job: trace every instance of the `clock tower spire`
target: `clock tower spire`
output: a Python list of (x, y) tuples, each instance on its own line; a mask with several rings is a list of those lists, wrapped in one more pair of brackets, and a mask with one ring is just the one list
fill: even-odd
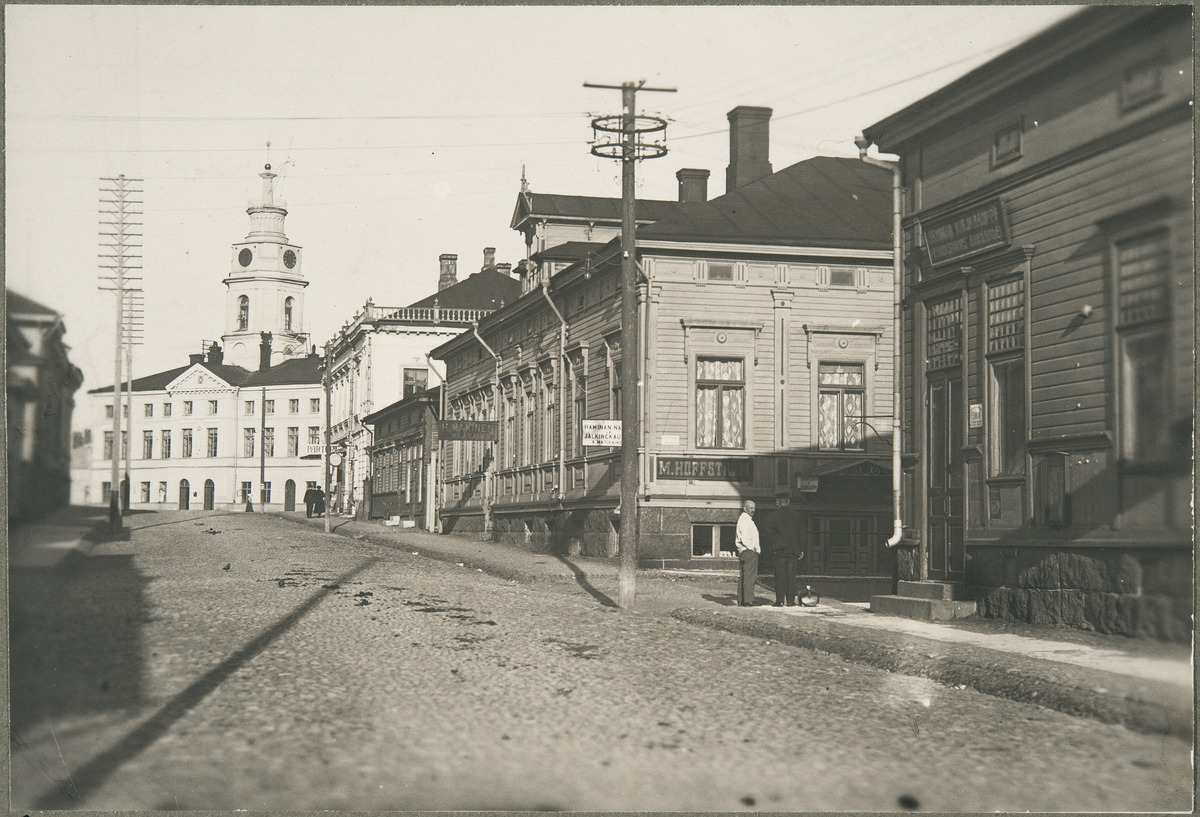
[(284, 232), (285, 202), (277, 196), (276, 184), (279, 178), (268, 163), (259, 175), (262, 180), (262, 194), (260, 200), (250, 202), (246, 212), (250, 218), (250, 228), (244, 240), (232, 244), (229, 274), (222, 280), (227, 288), (226, 324), (222, 340), (225, 351), (224, 361), (251, 370), (261, 368), (264, 333), (270, 333), (270, 360), (272, 364), (305, 354), (308, 340), (304, 327), (304, 289), (309, 285), (303, 274), (301, 247), (291, 243)]

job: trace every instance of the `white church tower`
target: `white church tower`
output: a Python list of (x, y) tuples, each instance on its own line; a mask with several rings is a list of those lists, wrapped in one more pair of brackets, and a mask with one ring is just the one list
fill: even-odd
[[(250, 230), (245, 239), (232, 245), (230, 273), (223, 281), (227, 288), (226, 327), (222, 339), (224, 362), (255, 371), (263, 367), (265, 353), (270, 355), (270, 365), (305, 354), (308, 337), (304, 329), (304, 289), (309, 285), (303, 276), (303, 255), (300, 247), (289, 242), (284, 232), (285, 201), (275, 199), (274, 184), (277, 177), (268, 163), (259, 175), (263, 181), (261, 201), (251, 201), (247, 211), (250, 218)], [(269, 343), (269, 351), (264, 349), (264, 341)]]

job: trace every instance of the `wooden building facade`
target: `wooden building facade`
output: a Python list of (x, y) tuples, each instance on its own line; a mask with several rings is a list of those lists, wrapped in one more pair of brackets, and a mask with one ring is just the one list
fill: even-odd
[[(893, 575), (892, 554), (881, 547), (890, 530), (890, 435), (892, 396), (892, 332), (891, 173), (852, 159), (817, 157), (772, 174), (765, 158), (767, 109), (739, 108), (730, 113), (731, 130), (762, 144), (758, 166), (738, 166), (738, 154), (731, 155), (733, 189), (713, 201), (686, 201), (638, 230), (640, 349), (623, 350), (620, 339), (620, 239), (584, 247), (577, 240), (565, 247), (579, 259), (553, 270), (567, 254), (548, 246), (519, 268), (537, 284), (525, 283), (522, 298), (432, 353), (447, 364), (446, 417), (497, 421), (498, 441), (446, 443), (445, 529), (488, 530), (501, 541), (522, 541), (567, 554), (616, 555), (621, 472), (619, 446), (603, 444), (620, 419), (621, 391), (640, 384), (638, 547), (642, 564), (734, 564), (732, 531), (743, 500), (755, 499), (767, 515), (779, 490), (797, 497), (811, 530), (807, 571), (843, 577)], [(622, 360), (636, 354), (637, 383), (622, 379)], [(698, 171), (680, 171), (681, 188), (693, 190)]]
[(372, 519), (397, 519), (427, 530), (434, 530), (436, 523), (434, 513), (437, 491), (436, 475), (437, 427), (441, 389), (436, 387), (409, 396), (365, 417), (362, 421), (373, 428), (373, 442), (368, 451), (371, 463), (364, 517)]
[(904, 478), (905, 578), (961, 583), (986, 616), (1180, 638), (1190, 633), (1192, 562), (1190, 492), (1194, 382), (1192, 20), (1189, 6), (1089, 8), (863, 132), (867, 141), (900, 156), (904, 189), (903, 442), (918, 464)]

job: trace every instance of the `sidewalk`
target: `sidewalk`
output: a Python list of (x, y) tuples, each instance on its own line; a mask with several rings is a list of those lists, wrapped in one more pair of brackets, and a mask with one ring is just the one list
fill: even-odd
[[(736, 573), (643, 569), (637, 571), (634, 610), (637, 614), (666, 615), (689, 623), (834, 654), (892, 672), (927, 678), (957, 687), (1123, 725), (1139, 731), (1173, 735), (1190, 741), (1193, 733), (1193, 676), (1190, 646), (1075, 630), (1009, 623), (979, 618), (933, 623), (872, 613), (866, 603), (849, 604), (824, 597), (816, 608), (773, 608), (773, 589), (759, 586), (760, 606), (748, 609), (735, 606)], [(330, 525), (335, 534), (406, 549), (422, 555), (523, 583), (566, 588), (576, 584), (607, 605), (617, 604), (618, 565), (615, 560), (534, 553), (521, 547), (334, 517)], [(323, 528), (324, 519), (287, 518)]]
[(70, 506), (53, 512), (43, 519), (33, 522), (10, 524), (8, 531), (8, 555), (9, 569), (49, 569), (54, 567), (73, 552), (88, 550), (97, 527), (108, 520), (108, 508)]

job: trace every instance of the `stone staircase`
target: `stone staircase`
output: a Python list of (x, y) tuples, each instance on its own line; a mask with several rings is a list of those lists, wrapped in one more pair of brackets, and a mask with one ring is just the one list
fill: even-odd
[(873, 595), (870, 600), (870, 611), (889, 615), (927, 621), (940, 621), (974, 616), (977, 612), (975, 600), (964, 600), (965, 588), (962, 583), (927, 581), (922, 582), (898, 581), (896, 595)]

